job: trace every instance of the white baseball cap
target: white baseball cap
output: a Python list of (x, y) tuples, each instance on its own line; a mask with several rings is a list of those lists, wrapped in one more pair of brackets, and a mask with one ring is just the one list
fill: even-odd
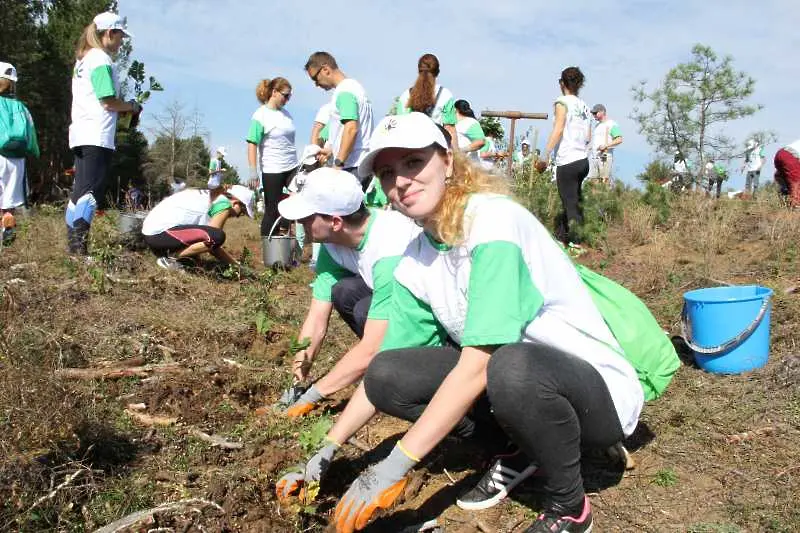
[(372, 174), (374, 161), (381, 151), (387, 148), (421, 149), (436, 144), (445, 149), (449, 149), (444, 133), (428, 115), (417, 112), (413, 112), (405, 115), (389, 116), (382, 119), (374, 130), (370, 139), (370, 151), (360, 164), (357, 171), (361, 177), (367, 177)]
[(305, 184), (300, 192), (281, 201), (278, 205), (278, 211), (283, 218), (290, 220), (299, 220), (315, 214), (320, 214), (334, 216), (345, 216), (356, 212), (364, 202), (364, 193), (360, 182), (351, 173), (328, 167), (324, 167), (310, 172), (306, 177)]
[(112, 12), (104, 12), (94, 17), (93, 21), (97, 29), (101, 31), (110, 30), (119, 30), (129, 37), (133, 37), (133, 34), (128, 31), (127, 26), (127, 18)]
[(312, 144), (306, 146), (303, 151), (301, 156), (300, 165), (314, 165), (317, 161), (317, 155), (321, 152), (321, 148), (317, 144)]
[(0, 62), (0, 78), (8, 79), (13, 82), (17, 82), (18, 80), (17, 72), (15, 68), (12, 64), (5, 62)]
[(530, 146), (530, 143), (528, 139), (524, 139), (521, 141), (521, 145), (525, 145)]
[(245, 205), (247, 213), (250, 218), (254, 218), (254, 192), (247, 187), (240, 185), (233, 185), (228, 189), (227, 193)]
[(225, 147), (224, 146), (220, 146), (216, 149), (216, 153), (221, 155), (224, 157), (228, 156), (227, 155), (227, 151)]

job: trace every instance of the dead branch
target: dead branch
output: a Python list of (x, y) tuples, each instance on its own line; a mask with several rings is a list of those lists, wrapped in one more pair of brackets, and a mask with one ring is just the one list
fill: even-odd
[(454, 486), (456, 484), (456, 480), (453, 477), (447, 470), (443, 468), (443, 471), (449, 481), (448, 483), (450, 486)]
[(120, 278), (107, 273), (106, 273), (104, 277), (113, 283), (125, 285), (136, 285), (149, 282), (151, 279), (130, 279)]
[(58, 492), (71, 484), (82, 474), (86, 473), (87, 469), (78, 469), (69, 476), (67, 476), (63, 482), (54, 488), (46, 495), (40, 498), (28, 509), (27, 513), (30, 513), (34, 509), (46, 501), (51, 500)]
[(137, 367), (121, 368), (68, 368), (56, 370), (55, 373), (56, 377), (72, 379), (102, 380), (103, 379), (119, 379), (127, 377), (142, 377), (149, 376), (153, 374), (173, 374), (182, 372), (184, 370), (179, 363), (170, 363), (166, 364), (146, 365)]
[(221, 358), (222, 362), (226, 364), (235, 368), (245, 370), (259, 372), (269, 371), (271, 369), (264, 367), (254, 367), (245, 365), (238, 362), (232, 359), (226, 358)]
[(109, 360), (105, 360), (98, 362), (98, 367), (113, 369), (136, 367), (142, 366), (146, 364), (145, 358), (141, 356), (134, 356), (126, 359), (115, 361)]
[(167, 426), (175, 424), (177, 422), (177, 418), (166, 417), (162, 416), (153, 416), (138, 412), (128, 409), (124, 409), (126, 414), (141, 424), (148, 426)]
[(751, 440), (759, 436), (769, 436), (775, 434), (776, 428), (772, 426), (760, 428), (752, 431), (729, 435), (725, 436), (725, 441), (730, 444), (739, 444), (743, 442)]
[(242, 449), (245, 445), (240, 442), (234, 442), (228, 441), (221, 437), (208, 434), (193, 427), (189, 432), (192, 435), (204, 441), (209, 443), (213, 446), (217, 446), (224, 449), (228, 449), (232, 450), (237, 449)]
[(194, 498), (166, 504), (151, 509), (139, 511), (130, 514), (123, 518), (94, 531), (94, 533), (116, 533), (132, 526), (140, 522), (151, 519), (153, 515), (165, 512), (170, 512), (185, 509), (197, 512), (202, 512), (197, 508), (212, 507), (220, 513), (225, 514), (225, 510), (220, 506), (213, 502), (201, 499)]

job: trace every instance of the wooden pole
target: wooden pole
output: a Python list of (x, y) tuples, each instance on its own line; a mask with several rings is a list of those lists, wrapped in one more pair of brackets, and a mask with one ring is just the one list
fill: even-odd
[[(528, 113), (517, 111), (501, 111), (485, 110), (481, 112), (481, 117), (487, 117), (506, 118), (511, 120), (510, 133), (510, 139), (508, 149), (509, 153), (508, 172), (509, 177), (513, 177), (513, 164), (514, 140), (516, 120), (522, 119), (537, 120), (547, 120), (549, 116), (547, 113)], [(538, 129), (537, 134), (538, 137)]]

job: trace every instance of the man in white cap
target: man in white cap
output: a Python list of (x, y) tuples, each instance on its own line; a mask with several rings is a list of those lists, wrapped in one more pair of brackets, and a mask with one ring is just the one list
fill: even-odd
[(411, 220), (396, 212), (366, 208), (364, 204), (364, 193), (358, 179), (348, 172), (325, 167), (311, 172), (298, 193), (280, 202), (278, 208), (281, 216), (289, 220), (297, 220), (303, 224), (307, 238), (323, 244), (316, 266), (317, 275), (313, 283), (312, 301), (298, 337), (301, 342), (308, 338), (309, 345), (295, 355), (292, 370), (296, 383), (308, 379), (312, 362), (321, 349), (332, 310), (336, 309), (342, 318), (360, 339), (338, 362), (333, 369), (300, 395), (293, 393), (294, 387), (284, 394), (280, 402), (288, 406), (286, 414), (293, 417), (305, 415), (322, 399), (358, 381), (379, 349), (386, 330), (393, 283), (393, 273), (408, 244), (419, 234), (420, 228)]
[(515, 152), (513, 155), (513, 164), (520, 167), (525, 164), (527, 164), (531, 155), (530, 147), (530, 143), (528, 139), (523, 139), (520, 144), (520, 150)]
[(615, 147), (623, 142), (623, 138), (618, 124), (613, 120), (608, 117), (606, 107), (602, 104), (595, 104), (590, 112), (597, 122), (594, 128), (592, 136), (592, 166), (590, 170), (590, 176), (597, 179), (606, 184), (610, 184), (613, 165), (613, 155)]
[(227, 170), (223, 167), (224, 159), (227, 155), (226, 147), (221, 146), (216, 149), (216, 156), (210, 160), (209, 169), (208, 189), (217, 189), (221, 187), (223, 183), (223, 176), (226, 171)]

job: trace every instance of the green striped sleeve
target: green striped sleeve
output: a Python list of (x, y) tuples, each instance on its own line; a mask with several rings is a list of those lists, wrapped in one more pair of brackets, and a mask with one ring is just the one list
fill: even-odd
[(332, 302), (332, 287), (340, 280), (354, 274), (337, 263), (333, 259), (325, 246), (322, 246), (317, 260), (316, 267), (317, 275), (312, 284), (312, 294), (314, 299), (328, 302)]
[(213, 217), (217, 214), (227, 209), (232, 208), (232, 204), (231, 200), (224, 196), (220, 196), (218, 199), (213, 202), (208, 212), (208, 216)]
[(326, 123), (319, 133), (319, 137), (323, 142), (327, 142), (329, 138), (329, 124)]
[(447, 339), (447, 334), (444, 328), (436, 319), (429, 305), (416, 298), (408, 289), (395, 280), (393, 284), (388, 327), (380, 351), (395, 349), (425, 346), (443, 346)]
[(250, 125), (249, 131), (246, 140), (249, 143), (256, 144), (260, 144), (262, 139), (264, 135), (264, 128), (262, 123), (256, 119), (252, 119)]
[(116, 92), (113, 83), (112, 70), (110, 65), (101, 65), (91, 71), (91, 81), (94, 92), (98, 99), (102, 99), (116, 96)]
[(616, 124), (614, 124), (610, 130), (609, 132), (609, 136), (613, 139), (615, 139), (621, 136), (622, 136), (620, 127)]
[(519, 341), (525, 328), (535, 317), (543, 305), (544, 298), (532, 280), (528, 267), (517, 244), (506, 241), (494, 241), (476, 246), (471, 252), (472, 262), (468, 293), (468, 304), (461, 346), (483, 346), (513, 343)]
[(483, 130), (479, 123), (475, 121), (468, 129), (465, 134), (470, 141), (474, 141), (478, 140), (485, 139), (485, 135)]

